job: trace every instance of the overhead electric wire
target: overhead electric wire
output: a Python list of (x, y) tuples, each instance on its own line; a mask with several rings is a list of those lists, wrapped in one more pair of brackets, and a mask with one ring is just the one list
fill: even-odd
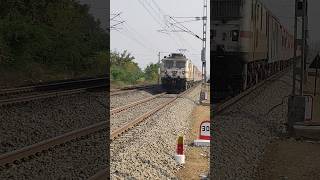
[(141, 38), (139, 39), (142, 39), (146, 42), (153, 48), (155, 47), (154, 44), (145, 38), (143, 37), (145, 36), (143, 36), (136, 30), (130, 25), (128, 24), (130, 23), (126, 22), (125, 25), (129, 31), (133, 32), (133, 34), (135, 34)]
[(133, 37), (126, 34), (121, 31), (117, 30), (115, 31), (117, 31), (123, 35), (124, 36), (130, 39), (138, 44), (143, 47), (152, 51), (155, 51), (153, 49), (149, 49), (151, 48), (147, 46), (138, 40)]
[[(151, 1), (155, 6), (156, 8), (157, 6), (158, 11), (155, 11), (155, 10), (152, 6), (148, 1), (149, 0), (146, 0), (146, 1), (150, 8), (151, 7), (154, 11), (152, 12), (155, 12), (161, 19), (160, 21), (164, 22), (164, 26), (165, 25), (167, 29), (171, 29), (172, 31), (172, 26), (168, 25), (169, 24), (168, 20), (165, 19), (165, 13), (156, 2), (157, 1), (151, 0)], [(178, 34), (175, 35), (178, 37), (178, 41), (180, 41), (180, 45), (182, 48), (184, 43), (185, 44), (189, 46), (189, 49), (195, 50), (194, 49), (183, 37)], [(170, 32), (169, 34), (168, 34), (173, 41), (178, 45), (176, 39), (175, 41), (173, 37)]]
[(154, 16), (155, 15), (151, 13), (151, 12), (145, 5), (141, 0), (138, 0), (138, 1), (149, 14), (161, 27), (161, 22)]
[(172, 20), (176, 22), (176, 24), (180, 24), (179, 25), (183, 27), (183, 28), (180, 27), (175, 25), (175, 24), (171, 23), (171, 24), (176, 26), (178, 28), (182, 30), (186, 30), (184, 31), (202, 40), (202, 38), (201, 38), (196, 34), (194, 33), (186, 27), (180, 23), (177, 22), (174, 18), (170, 17)]
[(117, 17), (120, 16), (121, 12), (119, 13), (115, 15), (113, 15), (115, 16), (111, 18), (110, 21), (111, 21)]

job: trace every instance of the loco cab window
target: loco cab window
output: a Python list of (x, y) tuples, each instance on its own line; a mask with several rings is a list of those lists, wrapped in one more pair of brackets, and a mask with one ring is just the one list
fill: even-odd
[(167, 61), (169, 60), (165, 61), (164, 62), (164, 67), (167, 68), (173, 68), (174, 62), (172, 61)]
[(187, 64), (183, 61), (176, 61), (176, 68), (182, 69), (180, 68), (185, 68), (185, 64)]

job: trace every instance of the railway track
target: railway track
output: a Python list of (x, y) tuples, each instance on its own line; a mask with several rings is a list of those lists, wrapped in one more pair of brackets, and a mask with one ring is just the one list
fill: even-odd
[[(56, 137), (45, 140), (23, 148), (16, 150), (0, 155), (0, 170), (7, 169), (14, 165), (18, 165), (36, 157), (42, 156), (46, 152), (65, 145), (71, 142), (77, 141), (83, 139), (89, 138), (90, 134), (102, 132), (106, 132), (108, 121), (103, 121), (93, 125), (80, 129), (72, 131)], [(167, 106), (178, 98), (183, 96), (193, 89), (192, 88), (184, 92), (171, 98), (155, 108), (149, 111), (120, 127), (110, 133), (110, 141), (114, 140), (122, 134), (128, 131), (157, 112), (158, 111)], [(152, 100), (156, 98), (164, 95), (166, 93), (162, 93), (151, 97), (147, 98), (127, 105), (122, 107), (116, 108), (111, 110), (111, 114), (118, 113), (138, 105)]]
[(245, 97), (254, 91), (258, 89), (264, 85), (269, 82), (271, 82), (277, 79), (289, 70), (290, 70), (290, 67), (289, 67), (278, 73), (273, 75), (261, 82), (248, 89), (243, 92), (242, 92), (234, 97), (228, 98), (219, 103), (211, 105), (211, 110), (213, 114), (213, 116), (217, 115), (222, 112), (229, 107), (238, 102), (243, 98)]
[(119, 89), (114, 89), (110, 90), (110, 96), (120, 95), (126, 93), (132, 92), (136, 92), (140, 90), (153, 89), (158, 87), (158, 85), (145, 85), (141, 86), (132, 86)]
[(78, 80), (47, 84), (31, 86), (21, 87), (17, 88), (3, 89), (0, 90), (0, 107), (10, 105), (37, 100), (50, 98), (60, 96), (70, 95), (85, 92), (92, 89), (101, 88), (107, 87), (107, 77), (103, 78), (98, 78)]
[[(112, 131), (110, 135), (110, 140), (113, 141), (124, 133), (137, 126), (142, 122), (146, 120), (151, 116), (165, 107), (166, 107), (173, 104), (171, 103), (173, 102), (178, 99), (178, 98), (183, 97), (195, 88), (197, 86), (194, 86), (194, 87), (187, 90), (180, 94), (175, 96), (164, 102), (162, 104), (155, 108), (137, 117), (132, 121), (130, 121), (122, 126), (123, 127), (117, 128), (118, 129)], [(109, 176), (107, 168), (102, 170), (98, 171), (96, 174), (89, 178), (91, 180), (102, 180)]]

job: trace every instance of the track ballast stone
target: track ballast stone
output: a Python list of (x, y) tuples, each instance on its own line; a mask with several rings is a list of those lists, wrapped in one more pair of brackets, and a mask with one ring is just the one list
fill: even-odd
[(40, 154), (39, 157), (35, 157), (19, 164), (18, 165), (14, 165), (8, 169), (0, 169), (0, 179), (31, 179), (29, 180), (38, 179), (87, 179), (102, 169), (106, 169), (109, 162), (107, 158), (107, 154), (109, 146), (107, 145), (108, 139), (107, 140), (109, 131), (105, 129), (94, 133), (90, 135), (86, 138), (77, 140), (74, 142), (69, 142), (62, 146), (53, 148), (53, 149)]
[(145, 91), (135, 91), (133, 92), (129, 92), (112, 96), (110, 98), (110, 107), (111, 109), (126, 105), (131, 102), (133, 102), (150, 97), (153, 95), (149, 92)]
[(142, 103), (124, 111), (122, 111), (113, 115), (111, 115), (110, 119), (110, 123), (111, 131), (112, 131), (123, 126), (125, 124), (146, 113), (157, 107), (163, 103), (173, 98), (167, 95), (162, 95), (164, 96), (158, 97), (147, 102)]
[(176, 146), (176, 142), (178, 135), (185, 135), (190, 126), (189, 116), (191, 115), (192, 111), (199, 99), (200, 87), (195, 88), (187, 98), (179, 98), (177, 101), (173, 102), (173, 106), (167, 107), (159, 111), (154, 115), (147, 119), (147, 120), (118, 138), (111, 143), (110, 157), (111, 167), (111, 179), (121, 179), (125, 178), (138, 179), (162, 179), (175, 178), (175, 174), (179, 167), (175, 162), (174, 157)]
[[(258, 89), (220, 114), (215, 116), (213, 120), (214, 130), (213, 134), (211, 159), (210, 163), (212, 168), (210, 175), (212, 179), (256, 179), (257, 167), (263, 155), (266, 145), (274, 138), (285, 131), (285, 124), (287, 113), (287, 97), (291, 92), (292, 88), (291, 81), (292, 73), (287, 72), (285, 75), (275, 81), (269, 82)], [(275, 108), (271, 111), (270, 111), (273, 107)]]
[(0, 154), (1, 154), (25, 147), (47, 139), (52, 138), (77, 129), (83, 128), (102, 121), (106, 121), (108, 114), (107, 110), (108, 106), (107, 101), (107, 94), (104, 92), (94, 92), (89, 93), (76, 94), (69, 96), (64, 96), (42, 100), (29, 102), (24, 104), (17, 104), (13, 106), (4, 107), (0, 107)]

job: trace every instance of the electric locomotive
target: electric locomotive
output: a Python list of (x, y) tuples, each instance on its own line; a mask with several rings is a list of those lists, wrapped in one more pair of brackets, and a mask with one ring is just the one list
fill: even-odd
[(189, 88), (199, 81), (201, 81), (201, 73), (196, 66), (192, 64), (191, 60), (190, 60), (184, 55), (180, 53), (172, 53), (168, 56), (163, 58), (161, 63), (160, 68), (161, 83), (163, 88), (169, 92), (180, 92), (185, 90)]

